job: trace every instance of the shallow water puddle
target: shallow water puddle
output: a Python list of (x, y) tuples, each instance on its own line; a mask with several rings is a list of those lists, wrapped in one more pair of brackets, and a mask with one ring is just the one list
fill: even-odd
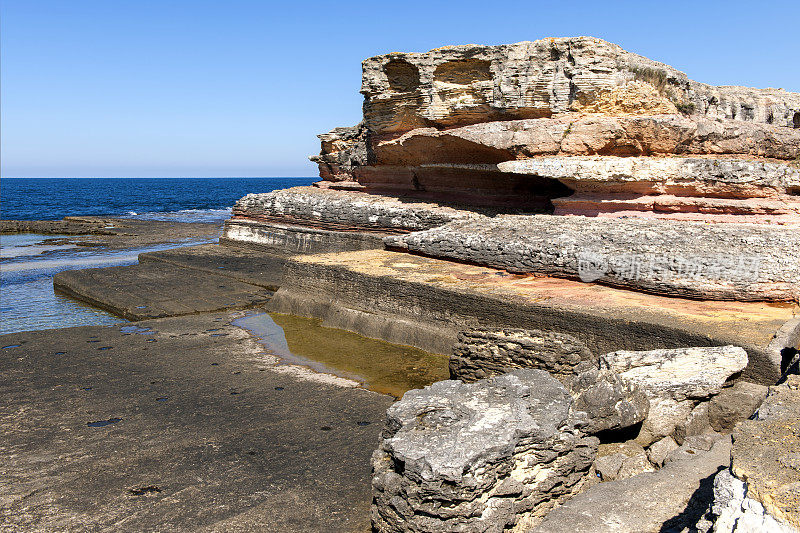
[(92, 422), (87, 422), (87, 427), (103, 427), (120, 422), (123, 419), (119, 418), (111, 418), (107, 420), (96, 421)]
[(128, 326), (124, 326), (120, 327), (120, 332), (124, 334), (131, 334), (152, 335), (157, 333), (148, 327), (142, 327), (134, 325), (130, 325)]
[(408, 390), (422, 387), (449, 377), (448, 357), (430, 353), (408, 346), (398, 345), (364, 337), (354, 333), (321, 326), (321, 320), (274, 313), (247, 316), (236, 320), (232, 324), (249, 330), (270, 353), (278, 356), (288, 363), (305, 366), (319, 372), (329, 373), (361, 382), (367, 388), (374, 391), (400, 397)]

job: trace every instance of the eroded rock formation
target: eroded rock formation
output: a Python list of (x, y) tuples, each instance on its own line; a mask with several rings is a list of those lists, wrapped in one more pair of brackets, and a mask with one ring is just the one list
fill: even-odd
[[(368, 58), (362, 65), (363, 122), (320, 135), (321, 153), (311, 159), (318, 163), (322, 180), (311, 187), (245, 197), (237, 204), (225, 238), (312, 252), (331, 249), (325, 232), (368, 233), (368, 238), (342, 237), (342, 250), (381, 246), (376, 236), (425, 231), (388, 242), (391, 246), (422, 254), (498, 267), (514, 272), (584, 278), (578, 263), (606, 269), (586, 280), (661, 294), (710, 299), (797, 300), (800, 220), (800, 94), (774, 89), (711, 86), (691, 80), (678, 70), (592, 37), (546, 39), (499, 46), (453, 46), (415, 54), (396, 53)], [(614, 219), (606, 226), (598, 218)]]
[(470, 532), (501, 531), (521, 523), (532, 524), (556, 504), (577, 490), (591, 465), (597, 446), (597, 439), (581, 433), (582, 417), (573, 413), (571, 396), (560, 383), (543, 370), (519, 369), (505, 375), (468, 384), (457, 381), (442, 381), (420, 390), (411, 390), (387, 411), (387, 419), (380, 448), (373, 454), (373, 528), (379, 532), (436, 531), (455, 531)]
[(800, 231), (797, 227), (753, 224), (706, 224), (698, 222), (679, 222), (632, 218), (620, 219), (534, 215), (530, 216), (501, 216), (488, 219), (457, 221), (435, 228), (384, 240), (390, 247), (436, 257), (449, 258), (505, 269), (510, 272), (545, 274), (642, 290), (655, 293), (706, 299), (761, 300), (800, 300)]

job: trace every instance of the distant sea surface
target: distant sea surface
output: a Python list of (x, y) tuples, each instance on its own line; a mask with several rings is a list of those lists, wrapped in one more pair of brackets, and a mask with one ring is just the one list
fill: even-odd
[[(24, 179), (2, 178), (0, 182), (0, 219), (53, 220), (69, 216), (93, 215), (179, 222), (206, 222), (220, 224), (231, 215), (231, 205), (244, 195), (309, 184), (318, 178), (118, 179)], [(0, 334), (23, 331), (86, 325), (108, 325), (125, 321), (103, 311), (54, 293), (52, 282), (53, 274), (63, 270), (136, 264), (139, 253), (201, 243), (193, 241), (145, 248), (112, 251), (58, 244), (58, 239), (69, 239), (65, 235), (18, 234), (0, 236)]]
[(67, 216), (84, 216), (89, 215), (137, 218), (155, 220), (172, 220), (184, 222), (220, 222), (230, 216), (230, 209), (236, 200), (249, 193), (267, 192), (278, 189), (311, 184), (319, 178), (132, 178), (128, 179), (92, 178), (0, 178), (0, 218), (26, 220), (57, 220)]

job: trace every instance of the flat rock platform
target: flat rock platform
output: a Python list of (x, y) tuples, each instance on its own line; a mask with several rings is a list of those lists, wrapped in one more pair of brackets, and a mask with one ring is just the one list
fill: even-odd
[(757, 382), (774, 383), (780, 373), (781, 349), (800, 344), (800, 311), (796, 303), (705, 301), (655, 295), (547, 276), (511, 274), (502, 270), (380, 249), (299, 255), (277, 255), (255, 247), (223, 245), (203, 245), (140, 255), (140, 266), (67, 272), (56, 275), (55, 288), (127, 317), (146, 318), (152, 310), (138, 306), (158, 306), (156, 317), (262, 305), (272, 311), (322, 318), (323, 325), (353, 331), (366, 336), (449, 355), (458, 331), (475, 326), (536, 328), (571, 333), (585, 342), (597, 355), (621, 349), (648, 349), (735, 344), (746, 348), (751, 360), (744, 376)]
[(0, 530), (33, 532), (78, 531), (184, 531), (198, 532), (273, 531), (369, 531), (370, 459), (392, 398), (356, 387), (348, 381), (277, 363), (243, 330), (229, 323), (237, 314), (225, 312), (145, 321), (134, 325), (94, 326), (10, 334), (0, 337)]
[(459, 329), (478, 326), (521, 327), (560, 331), (572, 334), (584, 341), (597, 355), (620, 349), (647, 349), (735, 344), (746, 348), (751, 360), (745, 374), (751, 380), (774, 383), (779, 374), (781, 348), (798, 345), (800, 332), (799, 307), (793, 303), (703, 301), (661, 296), (546, 276), (511, 274), (502, 270), (384, 250), (367, 250), (291, 257), (287, 264), (283, 284), (268, 305), (274, 311), (322, 317), (325, 325), (347, 329), (393, 342), (408, 344), (433, 352), (449, 354)]

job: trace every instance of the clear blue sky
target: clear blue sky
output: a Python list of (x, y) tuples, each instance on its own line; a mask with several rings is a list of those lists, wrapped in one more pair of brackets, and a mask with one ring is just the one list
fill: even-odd
[(556, 36), (591, 35), (614, 42), (629, 50), (672, 65), (705, 83), (779, 87), (800, 92), (800, 1), (569, 1), (469, 1), (447, 2), (428, 1), (311, 2), (297, 1), (195, 0), (2, 0), (0, 38), (2, 49), (2, 177), (140, 176), (312, 176), (317, 170), (305, 157), (319, 151), (316, 134), (360, 121), (360, 62), (365, 57), (395, 51), (422, 51), (448, 44), (498, 44)]

